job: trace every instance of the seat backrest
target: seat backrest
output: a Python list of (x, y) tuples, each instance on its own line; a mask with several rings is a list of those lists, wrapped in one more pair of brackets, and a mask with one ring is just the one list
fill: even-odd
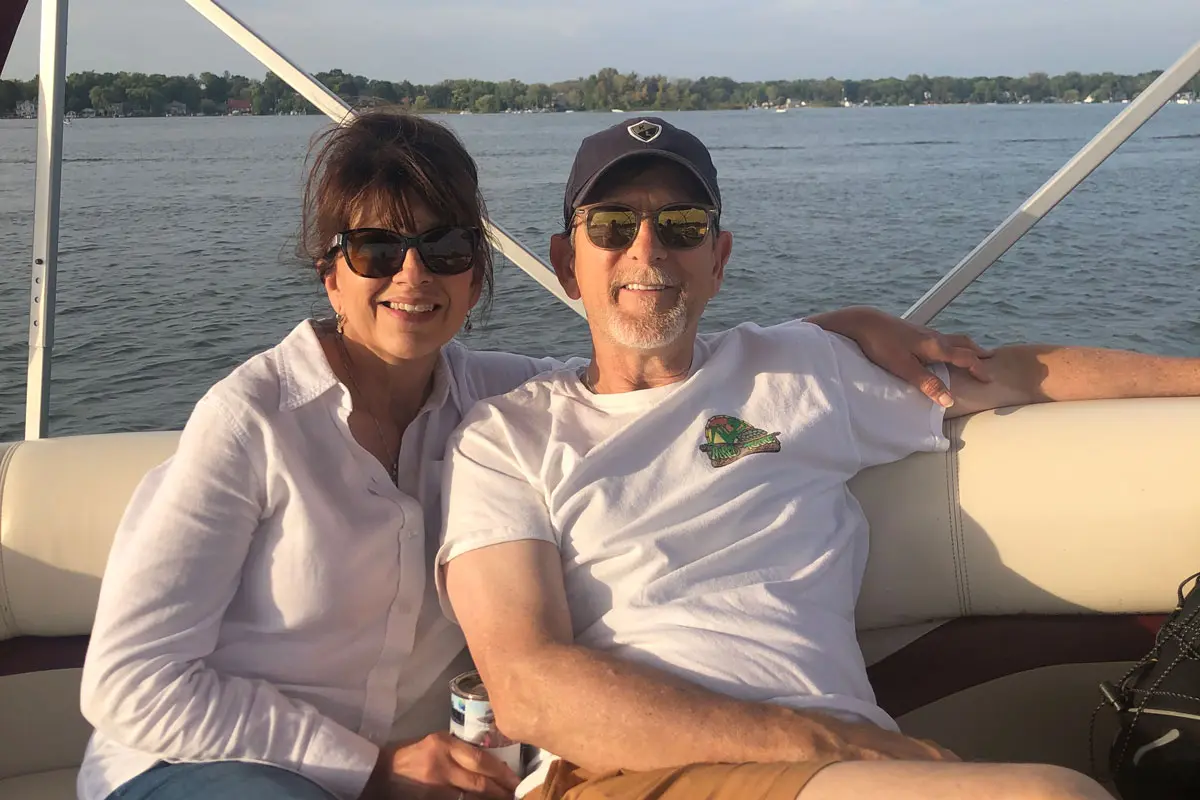
[(913, 456), (899, 463), (865, 471), (850, 484), (871, 522), (871, 555), (856, 614), (861, 631), (960, 617), (1003, 614), (1125, 614), (1169, 611), (1174, 605), (1178, 582), (1200, 568), (1200, 397), (1044, 404), (996, 411), (951, 421), (946, 428), (953, 445), (947, 454)]
[(113, 533), (137, 484), (150, 469), (172, 455), (179, 436), (171, 431), (53, 438), (17, 443), (6, 448), (0, 470), (0, 640), (20, 636), (54, 637), (87, 634), (91, 628), (98, 591)]

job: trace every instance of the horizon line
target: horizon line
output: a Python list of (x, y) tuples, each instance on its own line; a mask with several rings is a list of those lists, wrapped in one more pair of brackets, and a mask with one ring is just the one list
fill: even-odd
[[(1064, 77), (1068, 75), (1092, 76), (1135, 77), (1164, 72), (1165, 68), (1146, 69), (1139, 72), (1089, 71), (1073, 69), (1053, 74), (1044, 70), (1034, 70), (1021, 74), (1000, 73), (996, 74), (972, 73), (959, 74), (919, 72), (870, 77), (842, 77), (831, 75), (812, 77), (737, 79), (728, 75), (706, 74), (698, 76), (672, 75), (661, 72), (640, 72), (634, 69), (624, 73), (614, 67), (602, 67), (589, 74), (549, 81), (528, 81), (513, 77), (498, 79), (461, 76), (444, 78), (434, 81), (416, 81), (406, 78), (378, 78), (337, 67), (309, 71), (312, 76), (335, 73), (377, 81), (385, 81), (393, 84), (406, 82), (416, 85), (436, 85), (449, 82), (472, 81), (483, 83), (514, 83), (551, 85), (586, 80), (597, 76), (605, 70), (613, 70), (620, 75), (636, 75), (641, 78), (656, 77), (674, 81), (683, 79), (695, 81), (707, 79), (730, 80), (736, 83), (775, 83), (830, 80), (859, 82), (889, 80), (904, 80), (912, 76), (932, 79), (936, 78), (971, 79), (1027, 78), (1034, 75), (1044, 75), (1048, 78)], [(253, 79), (258, 78), (229, 70), (217, 71), (210, 69), (180, 73), (153, 72), (127, 69), (111, 70), (84, 69), (66, 73), (66, 77), (88, 73), (103, 75), (131, 74), (136, 75), (162, 75), (166, 77), (197, 77), (205, 72), (219, 76), (229, 75)], [(12, 77), (0, 78), (0, 81), (27, 82), (38, 80), (39, 72), (28, 78)], [(274, 74), (267, 68), (263, 76)]]

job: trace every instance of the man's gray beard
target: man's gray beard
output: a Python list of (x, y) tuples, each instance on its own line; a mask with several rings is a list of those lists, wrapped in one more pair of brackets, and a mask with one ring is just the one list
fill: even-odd
[(643, 351), (659, 349), (669, 346), (679, 339), (687, 329), (687, 308), (684, 297), (681, 293), (677, 302), (671, 309), (643, 317), (631, 317), (618, 307), (612, 308), (607, 316), (605, 331), (608, 338), (617, 345), (630, 349)]

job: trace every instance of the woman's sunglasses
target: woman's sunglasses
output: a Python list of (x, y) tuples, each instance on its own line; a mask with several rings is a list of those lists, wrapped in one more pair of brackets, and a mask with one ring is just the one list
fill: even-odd
[(642, 219), (650, 219), (656, 236), (665, 247), (672, 249), (694, 249), (705, 241), (717, 215), (715, 207), (694, 204), (673, 204), (648, 212), (620, 204), (603, 203), (579, 208), (576, 213), (585, 215), (583, 225), (592, 244), (604, 250), (624, 250), (636, 240)]
[(373, 228), (361, 228), (344, 231), (335, 235), (329, 251), (330, 257), (340, 251), (352, 271), (361, 276), (369, 278), (389, 278), (400, 272), (409, 249), (415, 247), (428, 271), (438, 275), (458, 275), (473, 268), (480, 235), (478, 228), (447, 227), (428, 231), (417, 236), (405, 236), (390, 230)]

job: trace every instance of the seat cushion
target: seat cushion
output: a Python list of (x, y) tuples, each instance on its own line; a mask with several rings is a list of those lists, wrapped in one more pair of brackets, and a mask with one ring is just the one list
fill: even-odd
[[(74, 771), (81, 762), (92, 729), (81, 713), (79, 701), (81, 669), (73, 668), (0, 676), (0, 781), (16, 776), (46, 774), (63, 769)], [(0, 787), (0, 799), (7, 800), (11, 796)]]
[(7, 800), (75, 800), (77, 769), (64, 769), (0, 779), (0, 798)]

